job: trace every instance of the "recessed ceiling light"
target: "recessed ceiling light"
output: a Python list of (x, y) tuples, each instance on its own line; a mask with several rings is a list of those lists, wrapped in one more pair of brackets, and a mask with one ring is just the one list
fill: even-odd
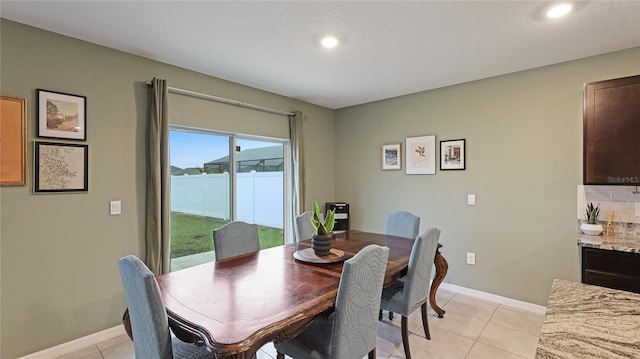
[(314, 45), (321, 47), (328, 50), (332, 50), (338, 47), (342, 46), (347, 43), (347, 36), (340, 33), (331, 31), (332, 32), (326, 32), (318, 33), (312, 36), (311, 40)]
[(573, 6), (570, 4), (563, 3), (565, 4), (559, 4), (554, 6), (547, 11), (546, 15), (550, 18), (558, 18), (564, 16), (569, 13), (572, 9)]
[(338, 38), (334, 35), (326, 35), (321, 38), (320, 43), (324, 48), (331, 49), (337, 47), (340, 42)]

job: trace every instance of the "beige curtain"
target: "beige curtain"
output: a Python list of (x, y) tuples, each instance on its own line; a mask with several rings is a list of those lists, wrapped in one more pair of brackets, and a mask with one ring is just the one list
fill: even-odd
[(145, 262), (152, 272), (156, 274), (168, 273), (170, 269), (169, 193), (168, 156), (168, 122), (167, 99), (167, 87), (166, 80), (153, 78), (150, 88), (150, 99), (148, 133), (147, 173), (146, 226), (146, 253)]
[(289, 116), (289, 123), (291, 150), (291, 182), (292, 186), (291, 203), (292, 208), (290, 212), (293, 217), (291, 222), (294, 227), (294, 238), (298, 237), (295, 218), (304, 211), (304, 167), (303, 163), (304, 159), (303, 152), (303, 122), (304, 114), (299, 111), (295, 111), (293, 115)]

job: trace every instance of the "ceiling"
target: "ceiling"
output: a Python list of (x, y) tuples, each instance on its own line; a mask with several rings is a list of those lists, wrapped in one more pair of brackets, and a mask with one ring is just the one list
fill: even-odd
[[(1, 0), (0, 8), (1, 17), (260, 89), (334, 109), (558, 63), (623, 49), (640, 46), (640, 1), (573, 1), (574, 9), (567, 17), (550, 20), (544, 15), (551, 2), (537, 1), (223, 1), (17, 1)], [(314, 40), (323, 32), (335, 32), (347, 41), (333, 50), (322, 49)]]

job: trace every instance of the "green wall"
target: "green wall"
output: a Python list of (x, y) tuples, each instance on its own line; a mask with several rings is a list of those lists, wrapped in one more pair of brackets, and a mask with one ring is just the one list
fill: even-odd
[[(577, 186), (581, 181), (582, 83), (640, 73), (640, 48), (590, 58), (338, 110), (327, 109), (1, 19), (0, 26), (0, 94), (28, 99), (29, 116), (28, 155), (29, 181), (26, 187), (0, 187), (0, 357), (14, 358), (118, 325), (125, 303), (116, 263), (119, 256), (144, 252), (146, 88), (143, 82), (155, 77), (165, 78), (171, 86), (284, 110), (304, 112), (306, 204), (336, 200), (350, 202), (352, 228), (382, 232), (387, 211), (406, 209), (422, 217), (421, 231), (432, 225), (442, 228), (443, 253), (451, 265), (445, 282), (542, 305), (546, 304), (552, 278), (579, 280), (579, 263), (576, 233)], [(88, 96), (89, 193), (36, 195), (32, 194), (32, 146), (35, 136), (35, 91), (39, 88)], [(433, 134), (440, 140), (465, 138), (467, 142), (467, 169), (463, 171), (437, 171), (436, 175), (405, 175), (403, 171), (380, 171), (380, 145), (401, 142), (407, 137)], [(223, 110), (201, 114), (211, 118), (209, 129), (228, 124)], [(123, 215), (108, 216), (108, 201), (122, 199)], [(466, 251), (476, 252), (477, 266), (465, 265)], [(466, 206), (466, 194), (477, 194), (477, 206)], [(193, 123), (203, 127), (208, 122), (198, 117)]]
[[(117, 259), (126, 254), (142, 255), (144, 251), (145, 156), (147, 92), (144, 82), (156, 77), (167, 79), (170, 86), (186, 89), (287, 111), (301, 110), (309, 118), (304, 123), (304, 133), (320, 134), (324, 137), (306, 135), (306, 155), (310, 163), (324, 164), (307, 168), (307, 209), (313, 199), (329, 201), (334, 199), (334, 168), (330, 164), (334, 157), (335, 111), (218, 79), (2, 19), (0, 25), (0, 90), (2, 95), (25, 98), (28, 102), (28, 185), (20, 187), (0, 187), (0, 245), (1, 249), (0, 282), (1, 358), (15, 358), (118, 325), (126, 306), (117, 266)], [(36, 138), (36, 88), (87, 96), (87, 142), (89, 149), (89, 193), (36, 195), (32, 193), (33, 142)], [(204, 112), (193, 122), (216, 130), (216, 121), (228, 122), (215, 116), (228, 116), (223, 112)], [(122, 200), (122, 216), (108, 216), (108, 202), (117, 199)]]
[[(407, 210), (421, 217), (421, 232), (431, 226), (441, 227), (442, 252), (450, 266), (444, 282), (545, 306), (554, 277), (579, 281), (579, 252), (576, 243), (577, 186), (581, 183), (582, 159), (582, 91), (583, 83), (640, 74), (640, 47), (628, 50), (424, 92), (338, 110), (336, 117), (336, 195), (339, 200), (350, 202), (352, 228), (382, 232), (386, 213), (395, 210)], [(436, 175), (406, 175), (403, 171), (381, 171), (381, 144), (404, 143), (405, 137), (436, 135), (438, 149), (440, 140), (466, 139), (466, 171), (436, 171)], [(476, 266), (466, 265), (466, 252), (476, 252)], [(477, 194), (477, 204), (469, 207), (466, 203), (469, 193)]]

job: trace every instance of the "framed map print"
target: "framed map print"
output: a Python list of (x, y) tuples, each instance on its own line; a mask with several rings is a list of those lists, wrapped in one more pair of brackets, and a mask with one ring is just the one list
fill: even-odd
[(34, 192), (38, 193), (43, 192), (71, 192), (88, 191), (88, 145), (69, 144), (41, 142), (35, 142), (34, 151)]

